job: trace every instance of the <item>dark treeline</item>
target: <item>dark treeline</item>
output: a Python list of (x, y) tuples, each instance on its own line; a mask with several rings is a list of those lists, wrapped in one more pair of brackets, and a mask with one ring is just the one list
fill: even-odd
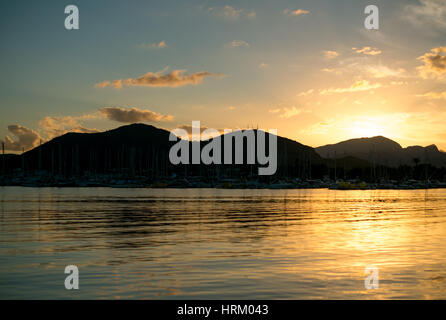
[[(368, 182), (374, 182), (384, 180), (394, 180), (401, 181), (410, 179), (446, 181), (446, 169), (422, 163), (410, 166), (391, 167), (371, 164), (367, 161), (351, 157), (345, 157), (338, 159), (323, 159), (312, 148), (282, 137), (277, 137), (277, 170), (274, 176), (258, 176), (258, 158), (254, 164), (222, 164), (217, 165), (191, 164), (172, 165), (169, 160), (169, 151), (174, 142), (169, 140), (169, 132), (149, 125), (133, 124), (105, 132), (92, 134), (70, 133), (56, 138), (20, 155), (2, 155), (1, 160), (1, 172), (3, 177), (42, 175), (61, 178), (92, 177), (99, 175), (117, 175), (130, 178), (135, 177), (143, 177), (149, 181), (186, 177), (198, 177), (209, 180), (226, 178), (239, 179), (256, 179), (266, 181), (279, 178), (297, 178), (302, 180), (319, 179), (344, 180), (355, 179)], [(248, 138), (244, 137), (244, 162), (246, 163)], [(192, 143), (189, 143), (189, 163), (192, 162)], [(232, 161), (235, 163), (235, 147), (233, 142)], [(209, 141), (200, 142), (200, 149), (204, 147)], [(222, 140), (222, 163), (224, 152), (224, 144)], [(254, 131), (255, 142), (258, 137), (258, 132)], [(266, 154), (270, 153), (267, 143)], [(268, 141), (268, 133), (265, 140)]]

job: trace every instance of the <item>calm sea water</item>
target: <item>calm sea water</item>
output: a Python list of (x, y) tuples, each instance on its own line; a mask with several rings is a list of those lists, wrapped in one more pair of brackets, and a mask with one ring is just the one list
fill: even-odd
[[(0, 192), (0, 299), (88, 298), (207, 299), (384, 299), (446, 299), (446, 190), (383, 190), (355, 191), (313, 190), (231, 190), (197, 189), (33, 188), (1, 187)], [(79, 267), (80, 290), (66, 290), (64, 268), (73, 264)], [(370, 265), (379, 267), (379, 289), (365, 290), (365, 267)]]

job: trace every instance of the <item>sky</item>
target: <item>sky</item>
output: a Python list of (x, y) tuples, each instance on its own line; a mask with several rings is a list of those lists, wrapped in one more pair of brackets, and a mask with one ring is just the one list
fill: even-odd
[[(118, 1), (112, 0), (44, 1), (2, 0), (0, 4), (0, 137), (9, 152), (21, 152), (66, 132), (97, 132), (136, 122), (141, 122), (170, 130), (190, 127), (193, 121), (201, 121), (201, 127), (223, 129), (246, 128), (277, 129), (280, 135), (314, 147), (353, 138), (382, 135), (399, 142), (402, 146), (435, 144), (446, 151), (446, 1), (442, 0), (317, 0), (285, 1), (278, 0), (232, 1), (221, 0), (155, 1)], [(379, 30), (369, 30), (364, 27), (365, 7), (374, 3), (379, 9)], [(65, 5), (74, 4), (79, 8), (79, 30), (65, 30)]]

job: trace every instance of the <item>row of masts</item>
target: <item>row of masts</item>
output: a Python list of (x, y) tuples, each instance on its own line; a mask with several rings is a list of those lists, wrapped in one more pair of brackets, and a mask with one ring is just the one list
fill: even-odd
[[(162, 176), (168, 176), (174, 173), (186, 176), (191, 175), (204, 175), (218, 177), (224, 176), (229, 177), (237, 176), (241, 170), (252, 177), (257, 175), (257, 164), (251, 165), (179, 165), (175, 167), (171, 165), (168, 156), (168, 149), (151, 144), (148, 148), (122, 145), (118, 147), (114, 145), (99, 147), (82, 147), (78, 144), (68, 145), (59, 144), (41, 145), (33, 151), (27, 152), (23, 151), (19, 158), (22, 174), (31, 174), (37, 172), (54, 176), (79, 176), (85, 174), (91, 175), (113, 173), (120, 173), (132, 176), (147, 176), (151, 177)], [(308, 151), (300, 151), (294, 163), (289, 163), (288, 154), (288, 148), (286, 143), (281, 150), (282, 154), (278, 156), (278, 166), (277, 175), (299, 177), (303, 179), (312, 179), (312, 153)], [(2, 173), (5, 174), (5, 157), (3, 157)], [(5, 147), (2, 143), (2, 149), (3, 155)]]

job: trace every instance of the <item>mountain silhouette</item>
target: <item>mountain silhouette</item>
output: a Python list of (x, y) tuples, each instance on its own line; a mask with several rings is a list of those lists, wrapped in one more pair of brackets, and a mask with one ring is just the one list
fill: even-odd
[[(188, 175), (205, 175), (212, 171), (212, 166), (194, 165), (172, 165), (169, 160), (169, 150), (176, 141), (169, 141), (170, 132), (150, 125), (137, 123), (123, 126), (112, 130), (96, 133), (67, 133), (51, 140), (21, 155), (9, 156), (6, 166), (8, 170), (21, 170), (28, 172), (45, 171), (51, 175), (66, 176), (93, 175), (97, 174), (118, 173), (132, 175), (144, 175), (152, 178), (187, 172)], [(277, 136), (278, 158), (277, 162), (278, 166), (277, 175), (289, 175), (304, 178), (310, 178), (312, 166), (316, 170), (324, 164), (324, 160), (312, 148), (286, 138)], [(254, 170), (251, 165), (216, 165), (224, 168), (231, 166), (237, 170), (230, 169), (232, 175), (248, 175)], [(246, 164), (246, 143), (244, 143), (244, 158)], [(201, 141), (202, 147), (210, 141)], [(254, 130), (256, 137), (259, 130)], [(268, 132), (265, 139), (268, 141)]]
[[(224, 164), (224, 141), (227, 137), (222, 134), (222, 164), (192, 164), (192, 143), (200, 143), (200, 150), (213, 140), (189, 142), (189, 164), (171, 164), (169, 157), (170, 148), (178, 141), (169, 141), (170, 131), (143, 124), (131, 124), (107, 131), (96, 133), (66, 133), (20, 155), (8, 155), (0, 156), (1, 173), (0, 184), (18, 184), (35, 179), (34, 185), (76, 185), (75, 181), (103, 181), (108, 186), (127, 179), (146, 186), (160, 182), (172, 185), (181, 185), (182, 178), (192, 179), (212, 185), (217, 181), (224, 179), (253, 180), (269, 183), (278, 179), (327, 180), (350, 179), (371, 182), (386, 180), (406, 181), (410, 179), (420, 180), (437, 179), (442, 181), (446, 180), (446, 154), (433, 145), (426, 147), (415, 146), (403, 148), (397, 143), (382, 136), (370, 138), (353, 139), (336, 144), (313, 148), (287, 138), (277, 136), (277, 172), (272, 176), (258, 176), (258, 169), (267, 165), (260, 165), (258, 161), (253, 164), (247, 164), (248, 139), (244, 138), (243, 151), (243, 164), (235, 164), (235, 146), (233, 142), (232, 164)], [(260, 130), (253, 130), (257, 140)], [(265, 133), (265, 142), (269, 141), (269, 133)], [(256, 140), (252, 144), (257, 155)], [(269, 147), (267, 143), (265, 154), (269, 154)]]
[(412, 146), (404, 148), (396, 142), (383, 136), (375, 136), (377, 137), (367, 138), (352, 139), (333, 144), (321, 146), (315, 149), (320, 156), (326, 159), (332, 159), (341, 157), (350, 156), (370, 162), (371, 164), (395, 167), (402, 165), (415, 165), (419, 163), (429, 164), (438, 167), (446, 167), (446, 153), (439, 150), (434, 144), (426, 147), (416, 146)]

